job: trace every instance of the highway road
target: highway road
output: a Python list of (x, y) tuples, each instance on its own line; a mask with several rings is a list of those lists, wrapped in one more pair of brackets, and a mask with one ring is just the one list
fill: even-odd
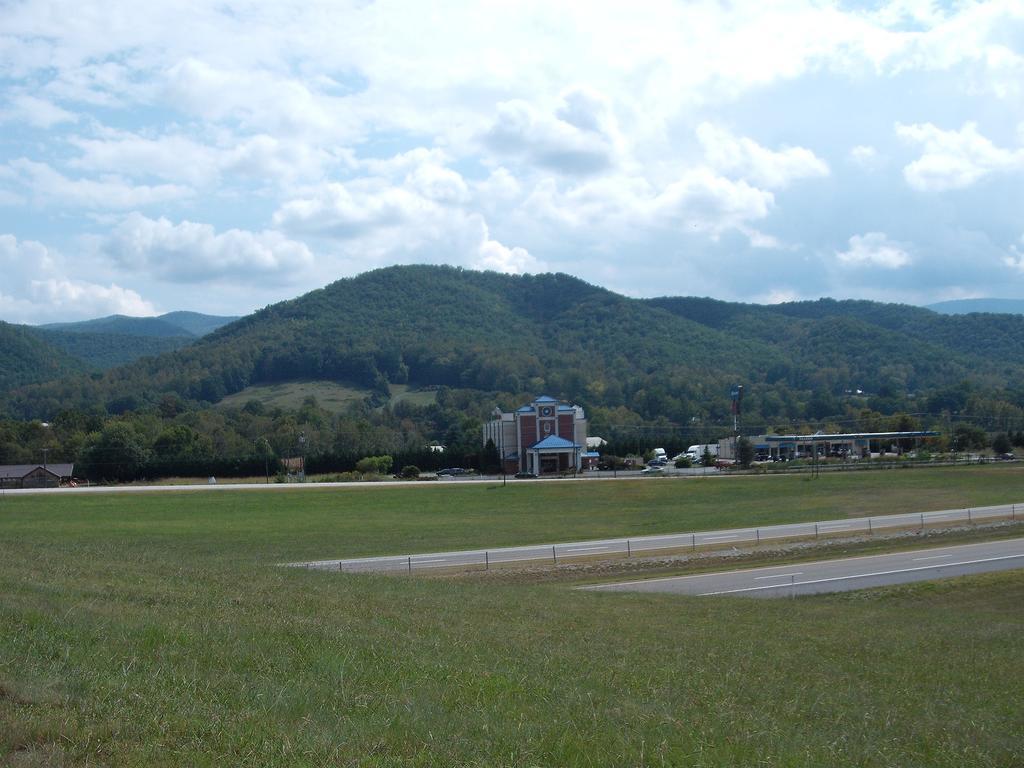
[(583, 590), (673, 593), (703, 596), (726, 595), (773, 598), (822, 593), (846, 591), (1010, 569), (1024, 568), (1024, 538), (860, 557), (799, 563), (771, 567), (585, 586)]
[(538, 544), (525, 546), (343, 559), (328, 559), (285, 564), (298, 567), (355, 572), (408, 572), (432, 568), (488, 567), (504, 563), (543, 561), (556, 564), (573, 559), (607, 556), (616, 557), (717, 547), (748, 546), (772, 540), (826, 538), (855, 534), (861, 535), (884, 531), (1017, 518), (1016, 504), (975, 508), (967, 508), (918, 513), (842, 519), (712, 531), (665, 534), (639, 537)]

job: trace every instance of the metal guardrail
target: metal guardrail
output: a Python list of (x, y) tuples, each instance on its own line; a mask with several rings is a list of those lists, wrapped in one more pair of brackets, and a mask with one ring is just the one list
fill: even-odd
[(908, 513), (733, 529), (563, 543), (437, 553), (289, 563), (288, 566), (349, 572), (412, 572), (425, 569), (478, 567), (485, 570), (504, 564), (548, 561), (555, 564), (598, 556), (628, 557), (655, 552), (685, 551), (787, 539), (833, 538), (842, 535), (873, 534), (880, 531), (934, 527), (962, 523), (971, 524), (984, 521), (1017, 519), (1016, 503), (918, 513)]

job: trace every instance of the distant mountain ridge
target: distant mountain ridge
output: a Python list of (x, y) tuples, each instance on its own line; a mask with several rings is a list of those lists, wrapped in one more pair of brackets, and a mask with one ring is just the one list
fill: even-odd
[(116, 315), (73, 323), (55, 323), (42, 326), (25, 326), (0, 322), (0, 392), (19, 386), (34, 384), (88, 371), (95, 372), (130, 363), (142, 357), (159, 355), (182, 348), (237, 318), (181, 311), (147, 318)]
[(235, 316), (217, 316), (185, 311), (176, 311), (153, 317), (136, 317), (121, 315), (114, 315), (84, 321), (46, 324), (38, 327), (46, 330), (79, 333), (105, 333), (134, 336), (155, 337), (172, 337), (176, 336), (201, 337), (239, 318)]
[(971, 386), (997, 390), (1024, 380), (1024, 316), (944, 316), (920, 307), (831, 299), (766, 306), (693, 298), (630, 299), (564, 274), (518, 276), (423, 265), (389, 267), (342, 280), (292, 300), (278, 303), (224, 326), (182, 349), (140, 360), (100, 376), (78, 377), (8, 393), (6, 411), (21, 416), (45, 415), (62, 408), (103, 406), (112, 412), (157, 404), (165, 394), (212, 404), (251, 385), (300, 380), (352, 383), (377, 393), (385, 402), (392, 384), (460, 388), (521, 396), (545, 393), (591, 407), (628, 408), (648, 419), (688, 420), (696, 414), (728, 414), (728, 388), (739, 381), (747, 384), (749, 411), (768, 418), (834, 414), (845, 392), (863, 390), (895, 403), (904, 397), (945, 391), (971, 381)]
[(979, 298), (973, 299), (951, 300), (928, 305), (926, 308), (942, 314), (955, 315), (973, 313), (1008, 314), (1024, 314), (1024, 299)]

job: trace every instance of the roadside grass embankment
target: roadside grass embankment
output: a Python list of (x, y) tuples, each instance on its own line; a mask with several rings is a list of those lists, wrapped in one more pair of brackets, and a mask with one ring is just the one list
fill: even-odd
[(1024, 676), (1019, 639), (1024, 628), (1024, 575), (1021, 571), (844, 595), (775, 601), (575, 592), (556, 585), (516, 585), (349, 575), (270, 567), (271, 563), (330, 551), (348, 555), (386, 553), (419, 545), (432, 550), (551, 539), (734, 525), (743, 514), (763, 514), (763, 523), (903, 510), (916, 497), (918, 510), (997, 503), (1019, 497), (1021, 472), (973, 474), (935, 474), (930, 487), (918, 483), (925, 472), (897, 473), (907, 485), (826, 488), (825, 480), (773, 478), (749, 492), (756, 483), (615, 483), (525, 484), (518, 488), (351, 489), (282, 494), (237, 493), (12, 497), (0, 500), (0, 764), (206, 765), (529, 766), (537, 765), (1016, 766), (1024, 762), (1019, 682)]

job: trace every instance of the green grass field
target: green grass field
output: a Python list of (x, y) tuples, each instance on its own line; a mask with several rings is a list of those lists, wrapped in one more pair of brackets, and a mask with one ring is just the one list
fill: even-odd
[(341, 413), (354, 403), (361, 401), (370, 394), (370, 390), (326, 381), (296, 381), (271, 384), (253, 385), (222, 399), (217, 406), (240, 408), (251, 400), (259, 401), (269, 408), (281, 408), (285, 410), (298, 410), (307, 397), (315, 397), (320, 406), (330, 412)]
[(1021, 500), (1024, 472), (1010, 466), (858, 474), (844, 477), (542, 484), (281, 491), (0, 498), (0, 765), (370, 765), (1018, 766), (1024, 762), (1020, 639), (1024, 624), (1024, 575), (1017, 572), (863, 593), (780, 601), (582, 593), (557, 585), (521, 585), (349, 575), (276, 568), (278, 560), (493, 545), (948, 507)]
[[(362, 401), (373, 393), (370, 389), (328, 381), (296, 381), (270, 384), (253, 385), (224, 398), (217, 405), (221, 407), (240, 408), (251, 400), (259, 401), (269, 409), (298, 410), (309, 396), (315, 397), (321, 408), (333, 413), (344, 413), (351, 405)], [(403, 402), (419, 406), (428, 405), (436, 402), (436, 391), (429, 390), (425, 391), (411, 388), (407, 385), (390, 385), (391, 405)]]

